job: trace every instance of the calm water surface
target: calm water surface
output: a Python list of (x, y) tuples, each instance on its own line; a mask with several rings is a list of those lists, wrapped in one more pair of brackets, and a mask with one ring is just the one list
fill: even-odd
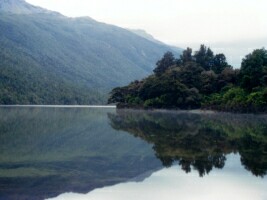
[(113, 108), (25, 107), (2, 107), (0, 111), (0, 199), (87, 199), (91, 200), (152, 199), (213, 200), (223, 199), (232, 200), (267, 200), (267, 115), (241, 115), (194, 112), (164, 111), (143, 111), (117, 110)]

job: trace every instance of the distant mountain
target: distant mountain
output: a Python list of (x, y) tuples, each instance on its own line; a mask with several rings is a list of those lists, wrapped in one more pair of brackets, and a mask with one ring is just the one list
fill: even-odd
[(127, 29), (130, 31), (136, 34), (137, 34), (137, 35), (149, 40), (158, 44), (167, 46), (171, 48), (174, 52), (179, 52), (183, 51), (183, 49), (178, 47), (174, 46), (167, 45), (160, 41), (156, 39), (150, 34), (145, 31), (146, 30), (138, 29)]
[(155, 39), (152, 35), (148, 33), (144, 30), (140, 29), (127, 29), (130, 31), (142, 37), (154, 42), (160, 44), (164, 44), (158, 40)]
[(1, 0), (0, 5), (0, 10), (1, 12), (17, 14), (26, 14), (41, 13), (45, 13), (52, 12), (47, 10), (46, 10), (42, 8), (31, 5), (27, 3), (23, 0)]
[(0, 0), (0, 104), (83, 104), (104, 103), (108, 92), (114, 87), (124, 85), (132, 81), (147, 76), (153, 69), (156, 61), (162, 56), (164, 52), (173, 50), (172, 48), (164, 44), (154, 42), (124, 29), (111, 25), (100, 23), (88, 17), (78, 18), (68, 18), (58, 13), (49, 11), (29, 4), (22, 0)]

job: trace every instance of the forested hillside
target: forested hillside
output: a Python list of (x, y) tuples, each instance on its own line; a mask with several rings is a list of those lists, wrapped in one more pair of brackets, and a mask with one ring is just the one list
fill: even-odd
[(31, 5), (22, 0), (6, 0), (0, 2), (0, 104), (87, 104), (102, 103), (106, 102), (107, 94), (110, 89), (114, 87), (124, 85), (135, 79), (141, 78), (149, 74), (153, 68), (153, 63), (166, 51), (171, 49), (168, 46), (150, 41), (127, 30), (114, 26), (98, 22), (90, 18), (70, 18), (63, 16), (58, 13), (48, 11)]

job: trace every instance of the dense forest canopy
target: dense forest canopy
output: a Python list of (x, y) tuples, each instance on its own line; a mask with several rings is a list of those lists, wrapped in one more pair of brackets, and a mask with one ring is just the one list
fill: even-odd
[(235, 69), (228, 64), (224, 53), (216, 54), (209, 48), (202, 44), (197, 52), (193, 53), (192, 49), (188, 48), (181, 54), (180, 58), (175, 58), (171, 52), (167, 52), (156, 64), (153, 74), (140, 81), (134, 81), (127, 86), (114, 88), (111, 93), (108, 103), (117, 103), (119, 107), (156, 108), (168, 108), (191, 109), (204, 108), (243, 112), (262, 112), (267, 111), (267, 52), (264, 48), (255, 50), (243, 59), (240, 69)]

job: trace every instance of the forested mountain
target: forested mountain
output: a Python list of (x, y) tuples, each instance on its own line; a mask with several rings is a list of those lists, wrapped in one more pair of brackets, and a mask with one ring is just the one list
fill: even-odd
[(98, 22), (88, 17), (80, 18), (69, 18), (55, 12), (51, 12), (41, 8), (30, 5), (23, 0), (0, 0), (0, 104), (84, 104), (101, 103), (105, 102), (108, 91), (114, 87), (126, 84), (133, 80), (141, 78), (152, 72), (153, 65), (158, 58), (165, 52), (172, 49), (165, 45), (153, 42), (137, 35), (127, 30), (114, 26)]

